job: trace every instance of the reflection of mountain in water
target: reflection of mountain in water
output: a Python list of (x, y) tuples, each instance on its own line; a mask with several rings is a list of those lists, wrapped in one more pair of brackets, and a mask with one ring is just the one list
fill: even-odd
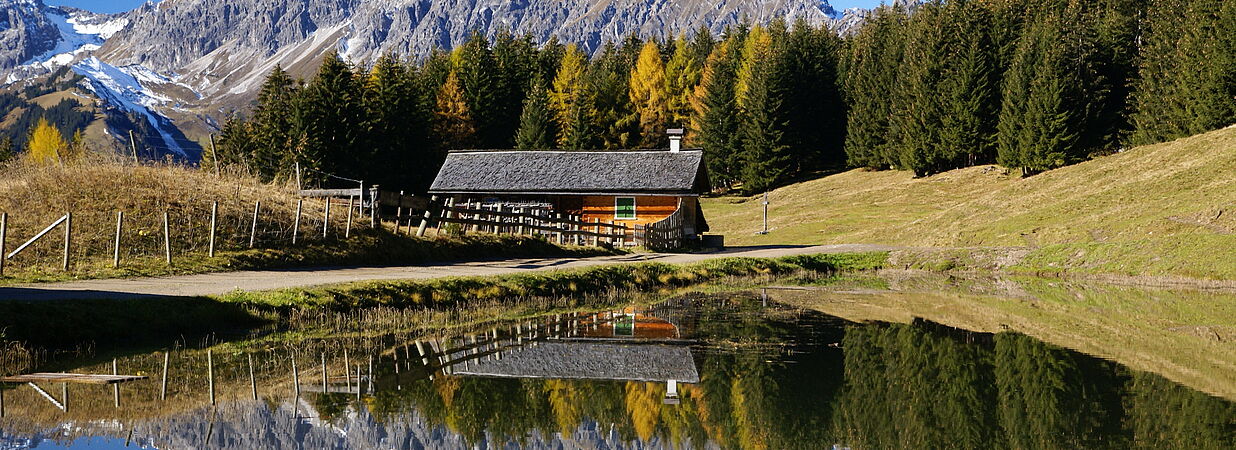
[(205, 447), (223, 449), (296, 448), (326, 449), (366, 448), (399, 449), (447, 448), (497, 448), (518, 447), (536, 449), (550, 449), (575, 447), (620, 449), (659, 448), (660, 442), (623, 442), (593, 421), (585, 421), (565, 436), (555, 433), (530, 433), (519, 442), (496, 438), (488, 433), (471, 443), (442, 424), (434, 424), (419, 414), (412, 412), (383, 423), (364, 410), (352, 410), (346, 415), (324, 423), (305, 417), (313, 413), (303, 406), (295, 409), (289, 404), (274, 406), (257, 401), (223, 406), (216, 413), (206, 409), (141, 425), (135, 434), (161, 437), (154, 440), (160, 448), (200, 448)]

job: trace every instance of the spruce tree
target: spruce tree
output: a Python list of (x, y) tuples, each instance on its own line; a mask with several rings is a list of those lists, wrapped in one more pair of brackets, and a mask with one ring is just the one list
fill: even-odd
[(392, 187), (402, 187), (417, 193), (426, 188), (436, 172), (432, 168), (441, 162), (442, 156), (436, 152), (429, 151), (427, 135), (429, 131), (429, 118), (420, 99), (422, 95), (417, 89), (416, 74), (396, 57), (388, 54), (380, 58), (371, 70), (365, 84), (363, 100), (367, 114), (366, 126), (375, 159), (386, 162), (376, 169), (378, 173), (367, 174), (370, 182)]
[(295, 107), (294, 120), (303, 123), (303, 136), (292, 146), (297, 152), (295, 159), (302, 167), (302, 179), (323, 182), (327, 181), (327, 174), (352, 178), (367, 170), (365, 162), (372, 156), (372, 149), (365, 140), (364, 123), (363, 88), (349, 65), (336, 54), (332, 53), (326, 56), (318, 72), (305, 89)]
[(556, 132), (553, 117), (548, 105), (548, 96), (546, 88), (538, 77), (532, 80), (528, 95), (524, 101), (515, 142), (516, 149), (554, 149)]
[[(304, 133), (303, 124), (295, 113), (301, 91), (301, 84), (277, 65), (270, 73), (259, 91), (252, 115), (251, 125), (246, 133), (234, 132), (233, 163), (243, 162), (265, 180), (290, 175), (295, 159), (292, 149), (293, 141)], [(242, 135), (252, 139), (252, 144), (242, 144), (239, 140)]]
[(945, 170), (995, 161), (995, 139), (998, 104), (997, 77), (994, 72), (995, 54), (988, 32), (991, 21), (989, 12), (978, 3), (964, 0), (950, 3), (944, 9), (944, 38), (946, 45), (943, 77), (936, 90), (943, 104), (938, 145), (939, 160), (945, 162), (938, 169)]
[(736, 65), (735, 48), (741, 45), (738, 41), (725, 41), (716, 46), (706, 63), (700, 84), (696, 88), (692, 99), (693, 113), (691, 121), (692, 133), (688, 135), (691, 145), (699, 145), (704, 148), (710, 177), (714, 187), (727, 188), (740, 178), (738, 171), (740, 166), (737, 158), (740, 153), (741, 141), (738, 135), (739, 117), (735, 93)]
[(633, 148), (639, 146), (641, 137), (640, 118), (633, 106), (629, 92), (631, 70), (635, 63), (643, 41), (629, 37), (624, 45), (636, 45), (634, 49), (608, 44), (589, 66), (585, 76), (590, 96), (589, 109), (597, 143), (605, 149), (616, 149)]
[(903, 47), (902, 34), (904, 30), (905, 13), (900, 9), (884, 6), (874, 10), (866, 23), (851, 40), (846, 58), (847, 69), (843, 85), (849, 105), (845, 146), (848, 164), (852, 166), (874, 168), (888, 168), (896, 163), (892, 152), (885, 151), (888, 135), (891, 103), (889, 96), (901, 71), (899, 66)]
[(829, 167), (844, 167), (845, 157), (842, 146), (844, 142), (846, 109), (837, 77), (837, 56), (839, 41), (835, 34), (825, 28), (813, 28), (801, 20), (794, 24), (784, 48), (769, 69), (782, 75), (778, 84), (773, 87), (774, 93), (782, 103), (780, 122), (783, 126), (786, 143), (795, 155), (792, 161), (794, 172), (814, 171)]
[(1147, 9), (1146, 30), (1141, 54), (1140, 71), (1133, 95), (1134, 112), (1131, 119), (1134, 130), (1128, 141), (1136, 145), (1159, 142), (1208, 131), (1236, 122), (1236, 36), (1236, 3), (1220, 0), (1156, 0)]
[(778, 98), (773, 88), (785, 74), (772, 70), (756, 70), (761, 67), (770, 67), (777, 56), (771, 33), (754, 32), (748, 37), (743, 54), (746, 79), (743, 94), (739, 102), (741, 117), (740, 128), (742, 173), (743, 191), (749, 194), (768, 190), (785, 181), (792, 173), (791, 166), (792, 154), (784, 139), (783, 123), (779, 114), (782, 108), (782, 100)]
[(508, 87), (487, 39), (480, 32), (473, 32), (457, 53), (456, 73), (463, 88), (468, 107), (477, 131), (476, 144), (486, 148), (505, 148), (510, 146), (513, 136), (511, 124), (513, 117), (508, 111), (517, 104), (507, 104), (515, 95), (507, 92)]

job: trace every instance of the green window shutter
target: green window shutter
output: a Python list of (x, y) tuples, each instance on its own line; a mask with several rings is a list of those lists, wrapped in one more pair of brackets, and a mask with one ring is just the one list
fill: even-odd
[(634, 197), (615, 197), (615, 218), (618, 219), (628, 219), (626, 220), (636, 219), (636, 203)]

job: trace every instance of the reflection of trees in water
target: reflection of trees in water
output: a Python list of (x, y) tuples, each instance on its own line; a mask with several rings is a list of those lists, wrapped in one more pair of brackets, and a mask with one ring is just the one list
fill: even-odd
[(1011, 333), (992, 335), (971, 333), (923, 322), (911, 324), (880, 324), (849, 327), (845, 339), (846, 386), (837, 401), (836, 436), (845, 445), (875, 448), (909, 447), (932, 448), (1233, 448), (1236, 444), (1236, 404), (1197, 392), (1150, 373), (1132, 373), (1118, 364), (1043, 343), (1027, 336)]
[(929, 324), (917, 323), (913, 325), (870, 325), (849, 327), (843, 342), (845, 353), (845, 388), (838, 399), (837, 436), (844, 443), (874, 448), (914, 447), (927, 448), (947, 447), (984, 448), (993, 440), (992, 422), (994, 393), (990, 367), (990, 346), (982, 343), (984, 335), (957, 331)]

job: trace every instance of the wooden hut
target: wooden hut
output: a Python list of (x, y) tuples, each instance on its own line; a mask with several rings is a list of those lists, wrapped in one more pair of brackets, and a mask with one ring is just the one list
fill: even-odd
[(701, 149), (679, 150), (675, 138), (670, 150), (557, 151), (485, 150), (451, 151), (428, 192), (441, 197), (455, 198), (455, 204), (470, 202), (491, 205), (497, 204), (512, 208), (546, 208), (558, 214), (580, 217), (585, 221), (611, 222), (628, 226), (644, 226), (666, 220), (676, 213), (682, 222), (684, 238), (691, 239), (708, 230), (698, 200), (699, 195), (706, 192), (709, 186)]

